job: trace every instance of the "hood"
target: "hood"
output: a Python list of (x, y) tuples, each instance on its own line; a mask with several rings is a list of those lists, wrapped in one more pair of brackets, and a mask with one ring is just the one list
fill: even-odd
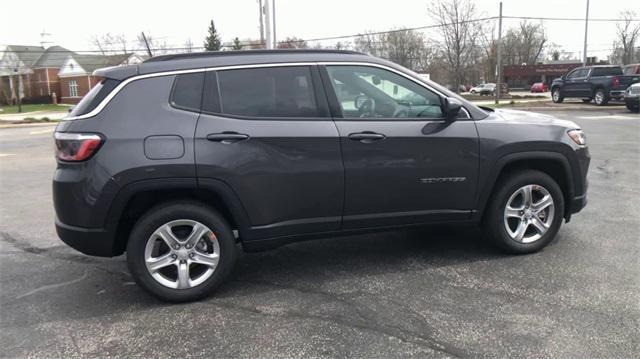
[(551, 125), (574, 129), (578, 129), (581, 127), (571, 121), (559, 119), (555, 117), (539, 113), (518, 110), (496, 109), (494, 113), (506, 122), (534, 124), (539, 125)]

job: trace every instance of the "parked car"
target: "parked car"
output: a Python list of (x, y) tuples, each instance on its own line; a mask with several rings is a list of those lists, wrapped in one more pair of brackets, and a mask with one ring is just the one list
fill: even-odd
[(533, 84), (532, 85), (530, 91), (533, 93), (537, 93), (549, 91), (547, 85), (542, 82), (538, 82)]
[(623, 74), (626, 75), (640, 75), (640, 64), (628, 64), (630, 65), (625, 65), (623, 68)]
[(626, 90), (629, 85), (640, 82), (640, 75), (623, 75), (621, 66), (608, 66), (600, 65), (596, 66), (580, 67), (573, 70), (566, 75), (553, 80), (551, 87), (553, 102), (560, 103), (566, 98), (582, 98), (584, 102), (590, 102), (592, 99), (599, 106), (605, 105), (613, 98), (621, 101)]
[(484, 83), (471, 88), (469, 91), (471, 94), (475, 94), (479, 92), (487, 83)]
[(486, 83), (482, 88), (478, 89), (477, 93), (480, 95), (495, 95), (496, 88), (496, 84), (494, 83)]
[(55, 130), (57, 167), (52, 181), (57, 233), (66, 244), (86, 254), (109, 257), (125, 253), (131, 274), (141, 287), (164, 300), (179, 302), (198, 299), (211, 293), (229, 276), (235, 264), (240, 246), (246, 251), (258, 251), (305, 239), (337, 236), (436, 223), (480, 224), (491, 242), (511, 253), (536, 253), (553, 240), (562, 223), (586, 205), (589, 152), (584, 134), (577, 124), (534, 113), (482, 108), (394, 63), (355, 52), (331, 50), (254, 50), (156, 56), (141, 64), (101, 69), (93, 73), (104, 80), (90, 91)]
[(626, 106), (630, 111), (635, 112), (640, 112), (640, 83), (636, 83), (628, 87), (625, 93), (624, 98)]

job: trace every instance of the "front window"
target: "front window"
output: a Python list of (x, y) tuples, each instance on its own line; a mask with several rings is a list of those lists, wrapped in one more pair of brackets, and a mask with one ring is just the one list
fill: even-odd
[(78, 97), (78, 85), (76, 80), (70, 80), (69, 83), (69, 89), (70, 97)]
[(440, 97), (436, 94), (408, 79), (391, 71), (372, 67), (360, 66), (327, 66), (329, 77), (341, 107), (344, 118), (444, 118)]

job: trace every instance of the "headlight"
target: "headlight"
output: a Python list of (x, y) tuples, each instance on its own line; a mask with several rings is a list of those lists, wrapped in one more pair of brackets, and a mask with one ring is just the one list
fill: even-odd
[(577, 144), (583, 146), (587, 145), (586, 144), (586, 136), (582, 130), (578, 129), (572, 129), (574, 130), (569, 130), (567, 133), (570, 138)]

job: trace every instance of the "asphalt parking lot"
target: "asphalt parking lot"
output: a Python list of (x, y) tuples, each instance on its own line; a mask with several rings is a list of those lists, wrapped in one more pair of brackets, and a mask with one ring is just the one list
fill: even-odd
[(557, 240), (538, 254), (523, 256), (503, 255), (484, 242), (475, 228), (425, 228), (300, 243), (261, 253), (242, 255), (232, 279), (216, 295), (198, 303), (172, 305), (159, 302), (142, 291), (127, 273), (124, 257), (105, 259), (84, 256), (63, 245), (54, 234), (50, 179), (55, 167), (51, 134), (54, 127), (26, 127), (0, 130), (0, 357), (74, 357), (115, 356), (164, 357), (189, 355), (212, 357), (355, 357), (378, 358), (401, 357), (596, 357), (619, 358), (638, 357), (640, 346), (640, 115), (627, 113), (623, 107), (615, 106), (599, 110), (544, 112), (577, 122), (586, 131), (592, 156), (588, 207), (561, 228)]

